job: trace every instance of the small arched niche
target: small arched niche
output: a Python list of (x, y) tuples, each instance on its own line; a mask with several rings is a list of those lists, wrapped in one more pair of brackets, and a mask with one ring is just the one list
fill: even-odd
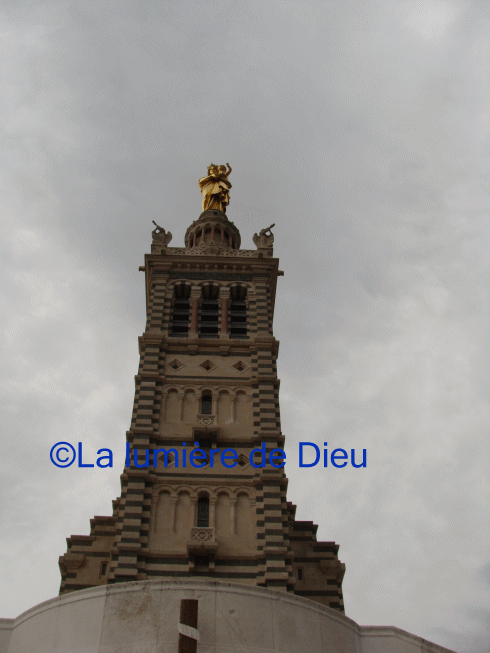
[(237, 498), (236, 509), (236, 535), (241, 539), (248, 541), (252, 538), (252, 520), (250, 500), (246, 493), (240, 493)]
[(231, 504), (229, 495), (225, 492), (220, 492), (217, 497), (216, 512), (216, 537), (226, 537), (231, 535)]
[(239, 424), (245, 424), (249, 421), (250, 417), (250, 413), (249, 404), (248, 398), (245, 392), (238, 391), (236, 395), (235, 402), (235, 422)]
[(219, 424), (227, 424), (231, 423), (232, 419), (232, 401), (229, 392), (225, 390), (219, 392), (217, 404), (217, 418)]
[(192, 505), (190, 496), (188, 492), (184, 491), (179, 494), (176, 509), (176, 521), (175, 530), (178, 535), (186, 541), (188, 540), (192, 523)]
[(157, 505), (157, 513), (156, 530), (158, 531), (171, 528), (171, 501), (169, 492), (166, 491), (159, 494)]
[(189, 389), (185, 391), (183, 401), (183, 419), (184, 423), (189, 424), (194, 424), (196, 420), (197, 409), (196, 402), (196, 395), (195, 390)]
[(165, 412), (166, 422), (171, 423), (176, 423), (180, 422), (180, 398), (177, 390), (171, 388), (167, 395), (165, 408)]

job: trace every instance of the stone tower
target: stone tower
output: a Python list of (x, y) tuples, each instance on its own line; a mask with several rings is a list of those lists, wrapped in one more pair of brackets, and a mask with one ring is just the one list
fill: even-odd
[[(61, 594), (78, 589), (119, 582), (200, 577), (266, 587), (302, 596), (344, 612), (341, 584), (345, 568), (337, 558), (338, 545), (333, 542), (316, 542), (316, 524), (295, 520), (295, 506), (286, 499), (287, 481), (283, 467), (254, 467), (249, 453), (255, 448), (270, 450), (284, 447), (279, 408), (279, 382), (275, 368), (279, 344), (272, 332), (277, 277), (282, 275), (273, 254), (273, 235), (267, 228), (254, 236), (255, 250), (242, 250), (239, 231), (223, 210), (205, 210), (187, 230), (184, 247), (168, 247), (172, 236), (157, 226), (153, 233), (152, 253), (145, 256), (147, 320), (145, 333), (139, 339), (140, 358), (132, 419), (126, 442), (131, 454), (121, 478), (121, 497), (113, 502), (113, 516), (91, 519), (91, 535), (68, 537), (68, 552), (60, 558)], [(190, 452), (198, 446), (201, 452), (197, 468), (189, 464)], [(222, 463), (222, 449), (234, 449), (236, 457)]]

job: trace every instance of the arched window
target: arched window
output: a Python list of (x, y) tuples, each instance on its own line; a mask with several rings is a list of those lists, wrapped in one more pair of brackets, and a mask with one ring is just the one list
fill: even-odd
[(197, 516), (197, 527), (202, 527), (204, 528), (209, 527), (209, 497), (198, 497)]
[(231, 338), (247, 338), (247, 311), (246, 302), (247, 288), (244, 286), (236, 286), (232, 288), (231, 295), (231, 300), (229, 314), (229, 332)]
[(174, 294), (173, 308), (171, 330), (171, 336), (176, 337), (187, 337), (189, 332), (190, 312), (190, 303), (189, 298), (190, 292), (190, 288), (184, 284), (180, 284), (175, 287)]
[(212, 396), (207, 393), (202, 396), (201, 401), (201, 414), (206, 415), (211, 415), (212, 413)]

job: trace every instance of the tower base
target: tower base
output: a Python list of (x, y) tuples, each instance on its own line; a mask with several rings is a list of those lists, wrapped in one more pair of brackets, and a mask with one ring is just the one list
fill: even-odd
[(14, 619), (0, 619), (0, 653), (145, 653), (178, 652), (180, 603), (182, 599), (198, 599), (199, 653), (325, 653), (454, 653), (446, 649), (396, 628), (360, 626), (337, 611), (292, 594), (260, 588), (203, 579), (199, 580), (162, 580), (131, 582), (85, 589), (41, 603)]

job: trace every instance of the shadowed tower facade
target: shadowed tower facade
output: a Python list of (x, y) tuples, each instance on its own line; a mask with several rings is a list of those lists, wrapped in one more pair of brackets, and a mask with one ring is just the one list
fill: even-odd
[[(199, 182), (203, 195), (203, 206), (209, 206), (187, 230), (184, 247), (168, 247), (172, 236), (156, 224), (151, 249), (145, 260), (147, 323), (139, 342), (140, 357), (131, 425), (127, 435), (128, 461), (121, 479), (121, 497), (113, 502), (113, 516), (91, 519), (91, 535), (68, 537), (68, 552), (59, 559), (62, 578), (60, 594), (97, 585), (148, 579), (200, 577), (262, 586), (303, 596), (343, 612), (342, 581), (345, 566), (337, 558), (338, 545), (333, 542), (316, 542), (316, 524), (295, 520), (295, 506), (286, 500), (287, 480), (282, 467), (254, 467), (249, 457), (253, 448), (269, 451), (284, 447), (279, 408), (279, 383), (276, 366), (279, 344), (272, 331), (277, 278), (282, 274), (273, 255), (273, 236), (269, 227), (254, 235), (255, 250), (241, 249), (240, 232), (225, 214), (230, 185), (225, 166), (209, 166), (210, 174)], [(199, 467), (190, 465), (190, 453), (199, 448), (193, 459)], [(226, 448), (237, 453), (221, 456)], [(260, 465), (261, 453), (254, 460)]]

